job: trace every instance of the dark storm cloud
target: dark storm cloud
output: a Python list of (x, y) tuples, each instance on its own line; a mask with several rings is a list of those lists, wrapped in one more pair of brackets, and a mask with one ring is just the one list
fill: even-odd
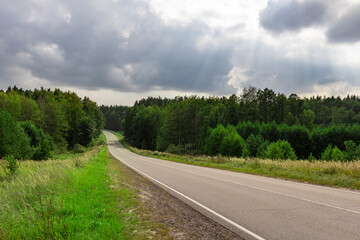
[(102, 88), (109, 88), (121, 91), (131, 91), (138, 92), (157, 89), (169, 89), (226, 94), (236, 91), (227, 84), (228, 79), (227, 75), (232, 68), (232, 60), (233, 44), (221, 42), (204, 48), (198, 46), (198, 41), (210, 32), (208, 27), (198, 21), (184, 26), (170, 26), (163, 23), (149, 8), (148, 4), (142, 1), (129, 0), (109, 1), (36, 1), (4, 0), (0, 9), (0, 83), (2, 88), (11, 85), (15, 76), (10, 75), (19, 71), (7, 71), (16, 68), (31, 72), (34, 77), (45, 79), (58, 86), (69, 85), (91, 89)]
[(360, 41), (360, 4), (356, 5), (358, 6), (351, 7), (348, 11), (344, 13), (344, 15), (337, 20), (331, 25), (326, 34), (330, 42), (339, 43), (350, 43)]
[(275, 1), (269, 0), (267, 6), (260, 14), (260, 23), (262, 27), (269, 31), (273, 33), (280, 33), (290, 31), (298, 31), (304, 28), (312, 26), (319, 24), (323, 22), (326, 15), (328, 6), (327, 7), (326, 1), (316, 0), (305, 0), (307, 1), (291, 0)]

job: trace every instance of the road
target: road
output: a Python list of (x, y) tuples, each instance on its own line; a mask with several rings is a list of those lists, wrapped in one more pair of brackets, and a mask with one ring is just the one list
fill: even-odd
[(140, 156), (129, 151), (123, 147), (112, 133), (105, 131), (109, 150), (114, 157), (166, 190), (206, 216), (218, 222), (246, 239), (324, 239), (328, 240), (335, 239), (360, 239), (360, 192), (333, 188), (276, 179), (215, 169), (189, 165), (151, 158)]

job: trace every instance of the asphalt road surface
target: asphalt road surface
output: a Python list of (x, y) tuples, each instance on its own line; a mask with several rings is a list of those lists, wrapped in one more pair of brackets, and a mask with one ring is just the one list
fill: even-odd
[(281, 180), (258, 176), (183, 164), (140, 156), (129, 151), (123, 147), (112, 133), (104, 131), (107, 141), (109, 150), (113, 156), (142, 175), (148, 178), (155, 183), (208, 217), (218, 222), (246, 239), (324, 239), (328, 240), (351, 239), (360, 239), (360, 192), (345, 190)]

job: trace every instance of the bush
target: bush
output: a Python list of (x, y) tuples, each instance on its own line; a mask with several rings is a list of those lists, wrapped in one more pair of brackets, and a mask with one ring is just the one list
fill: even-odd
[(316, 160), (316, 157), (312, 155), (314, 154), (310, 153), (309, 157), (308, 155), (308, 160), (311, 162)]
[(280, 144), (272, 143), (268, 146), (268, 147), (266, 151), (265, 152), (265, 156), (266, 158), (275, 159), (285, 159), (285, 155), (283, 149), (278, 145)]
[(80, 144), (75, 144), (73, 148), (76, 153), (84, 153), (86, 150), (86, 148)]
[(332, 146), (333, 145), (329, 144), (326, 149), (325, 149), (321, 155), (321, 160), (329, 161), (331, 160), (332, 150)]
[(245, 157), (256, 157), (260, 146), (264, 141), (261, 135), (256, 135), (252, 134), (247, 138), (243, 151), (242, 156)]
[(270, 144), (270, 143), (267, 139), (266, 141), (262, 142), (258, 148), (257, 151), (256, 156), (260, 158), (265, 158), (266, 156), (266, 154), (265, 153), (267, 149)]
[(344, 159), (344, 155), (343, 153), (337, 146), (333, 147), (332, 146), (330, 143), (327, 148), (324, 151), (321, 156), (321, 160), (328, 161), (333, 161), (331, 160), (338, 161), (343, 161)]
[(339, 148), (336, 147), (338, 146), (335, 146), (332, 151), (332, 160), (339, 161), (343, 161), (344, 158), (343, 153)]
[(344, 144), (346, 149), (345, 150), (343, 153), (344, 161), (351, 161), (360, 158), (360, 144), (357, 148), (356, 143), (355, 143), (351, 140), (349, 141), (345, 141)]
[(54, 143), (52, 138), (49, 134), (45, 133), (44, 133), (42, 129), (38, 129), (34, 124), (29, 121), (25, 121), (20, 123), (25, 132), (29, 138), (30, 140), (30, 145), (33, 149), (33, 153), (31, 158), (34, 160), (45, 160), (49, 159), (52, 155), (52, 151), (54, 150)]
[(312, 144), (311, 136), (309, 131), (306, 127), (298, 125), (294, 125), (290, 127), (286, 125), (282, 124), (283, 125), (279, 125), (279, 126), (281, 133), (282, 139), (283, 139), (289, 142), (294, 150), (297, 156), (302, 159), (306, 158), (310, 153)]
[(51, 138), (49, 135), (49, 138), (46, 138), (42, 140), (42, 141), (35, 150), (35, 151), (32, 158), (34, 160), (46, 160), (50, 158), (51, 158), (52, 154), (53, 147), (53, 143)]
[(179, 145), (177, 146), (173, 145), (175, 144), (170, 144), (166, 150), (166, 152), (173, 154), (182, 155), (184, 153), (184, 149), (180, 146)]
[(246, 122), (240, 122), (236, 125), (236, 129), (240, 136), (247, 139), (251, 134), (256, 135), (258, 135), (260, 130), (260, 126), (259, 123), (255, 123), (248, 121)]
[(19, 164), (18, 163), (13, 156), (8, 156), (4, 159), (7, 161), (8, 165), (6, 167), (8, 171), (8, 174), (12, 175), (16, 173), (19, 167)]
[(28, 137), (25, 133), (23, 129), (10, 115), (10, 114), (5, 111), (0, 110), (0, 159), (6, 156), (11, 155), (16, 159), (26, 159), (32, 156), (32, 150), (30, 146), (30, 141)]
[(245, 142), (242, 138), (237, 132), (234, 126), (230, 125), (228, 125), (226, 129), (226, 132), (224, 137), (221, 142), (220, 149), (220, 153), (225, 156), (235, 156), (240, 157), (242, 153), (242, 150), (245, 144)]
[(207, 137), (205, 141), (205, 148), (204, 146), (205, 152), (209, 155), (216, 155), (220, 153), (220, 149), (221, 143), (226, 134), (226, 130), (224, 126), (222, 125), (217, 125), (217, 127), (213, 129), (209, 129), (209, 132)]
[(272, 159), (288, 159), (295, 160), (298, 158), (297, 157), (293, 148), (292, 148), (290, 143), (285, 140), (279, 140), (276, 142), (274, 142), (270, 144), (265, 152), (265, 157)]

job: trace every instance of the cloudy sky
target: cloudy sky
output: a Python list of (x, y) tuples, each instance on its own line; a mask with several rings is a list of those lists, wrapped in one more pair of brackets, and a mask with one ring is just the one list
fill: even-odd
[(41, 86), (74, 91), (83, 96), (88, 96), (100, 104), (132, 105), (135, 100), (149, 96), (173, 97), (179, 95), (218, 95), (241, 94), (243, 88), (250, 86), (261, 88), (267, 87), (286, 94), (296, 93), (302, 96), (360, 94), (360, 0), (222, 0), (34, 0), (0, 0), (0, 88), (5, 89), (10, 85), (30, 89)]

